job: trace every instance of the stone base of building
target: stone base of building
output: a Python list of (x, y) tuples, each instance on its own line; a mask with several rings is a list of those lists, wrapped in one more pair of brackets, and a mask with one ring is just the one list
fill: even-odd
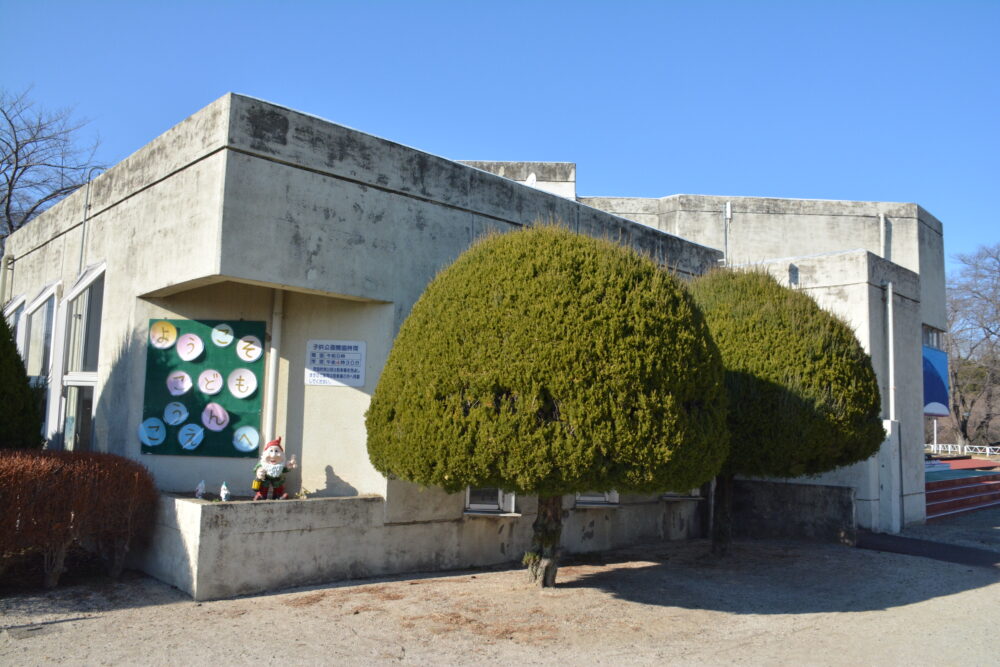
[[(334, 581), (417, 572), (441, 571), (518, 562), (530, 543), (535, 500), (527, 497), (516, 514), (467, 513), (456, 519), (399, 523), (386, 522), (386, 501), (378, 495), (278, 501), (213, 502), (167, 494), (161, 496), (155, 527), (147, 545), (134, 553), (130, 565), (189, 594), (196, 600), (217, 599)], [(564, 514), (563, 546), (569, 554), (601, 551), (638, 543), (696, 538), (704, 535), (703, 503), (696, 498), (623, 497), (621, 503), (604, 507), (569, 507)]]

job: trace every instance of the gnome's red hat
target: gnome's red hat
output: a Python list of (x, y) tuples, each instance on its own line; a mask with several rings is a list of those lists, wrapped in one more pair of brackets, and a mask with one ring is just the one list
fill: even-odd
[(264, 450), (275, 446), (282, 450), (283, 453), (283, 448), (281, 444), (281, 436), (275, 439), (267, 443), (267, 444), (264, 448)]

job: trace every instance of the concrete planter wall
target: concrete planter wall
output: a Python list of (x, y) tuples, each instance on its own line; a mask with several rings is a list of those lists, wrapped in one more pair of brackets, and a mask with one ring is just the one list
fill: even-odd
[[(163, 494), (152, 539), (142, 551), (135, 553), (131, 565), (190, 594), (196, 600), (216, 599), (316, 583), (420, 571), (435, 571), (518, 562), (530, 542), (535, 499), (524, 499), (525, 513), (506, 515), (463, 515), (458, 519), (401, 523), (386, 523), (386, 503), (379, 495), (264, 502), (238, 501), (225, 504)], [(563, 544), (569, 552), (599, 551), (638, 542), (690, 538), (702, 535), (698, 500), (665, 502), (653, 497), (625, 497), (618, 506), (566, 510)], [(564, 505), (572, 507), (573, 498), (567, 498)]]

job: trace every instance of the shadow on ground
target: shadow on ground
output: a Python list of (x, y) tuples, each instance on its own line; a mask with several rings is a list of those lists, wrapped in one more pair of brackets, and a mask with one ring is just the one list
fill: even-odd
[(651, 605), (720, 611), (737, 614), (796, 614), (882, 610), (907, 605), (1000, 582), (1000, 570), (941, 562), (933, 577), (908, 574), (915, 557), (863, 550), (845, 546), (786, 541), (757, 541), (735, 542), (729, 555), (723, 558), (711, 557), (707, 540), (674, 545), (659, 545), (646, 550), (628, 549), (603, 560), (600, 556), (579, 559), (560, 570), (561, 589), (597, 588), (624, 600)]

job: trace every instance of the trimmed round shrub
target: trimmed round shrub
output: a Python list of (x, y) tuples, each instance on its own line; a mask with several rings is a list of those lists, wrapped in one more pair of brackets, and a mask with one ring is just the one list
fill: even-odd
[(806, 294), (780, 285), (773, 277), (760, 271), (739, 272), (718, 270), (696, 279), (690, 288), (706, 319), (724, 360), (729, 401), (728, 419), (732, 446), (723, 473), (762, 476), (794, 477), (818, 473), (866, 459), (878, 450), (885, 436), (881, 421), (879, 388), (870, 360), (848, 325), (820, 307)]
[(679, 281), (636, 252), (550, 225), (487, 237), (473, 245), (430, 283), (399, 331), (366, 415), (369, 454), (374, 467), (384, 474), (456, 492), (467, 486), (494, 486), (521, 493), (551, 496), (591, 490), (648, 491), (689, 490), (716, 475), (728, 451), (721, 359), (701, 315)]
[(36, 391), (32, 389), (29, 383), (25, 368), (6, 320), (0, 315), (0, 449), (39, 449), (44, 445), (41, 433), (42, 420)]

